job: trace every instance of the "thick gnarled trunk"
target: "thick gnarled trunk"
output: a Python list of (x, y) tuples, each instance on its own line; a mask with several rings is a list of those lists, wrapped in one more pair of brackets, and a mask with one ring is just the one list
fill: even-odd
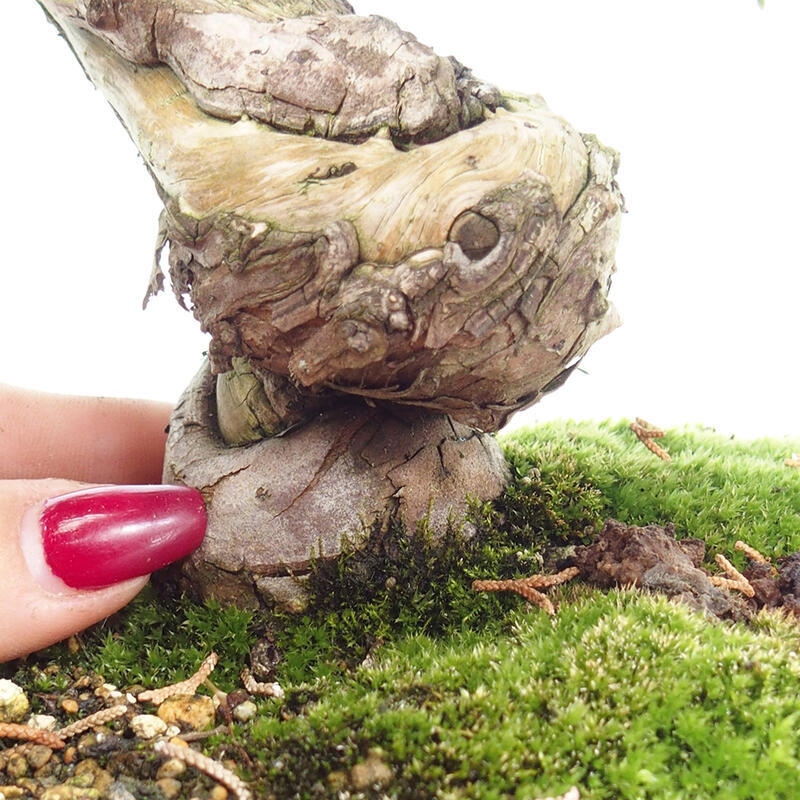
[[(204, 548), (192, 560), (191, 574), (208, 594), (248, 597), (261, 578), (306, 567), (316, 531), (325, 557), (335, 554), (343, 533), (355, 534), (396, 512), (412, 525), (429, 510), (436, 524), (464, 512), (467, 494), (488, 500), (502, 490), (504, 470), (494, 441), (457, 425), (491, 431), (564, 380), (594, 341), (618, 324), (607, 298), (622, 202), (614, 180), (616, 156), (591, 136), (581, 135), (534, 97), (509, 96), (480, 81), (455, 59), (442, 58), (385, 18), (357, 16), (342, 0), (236, 2), (222, 0), (39, 0), (64, 32), (91, 79), (105, 92), (147, 162), (165, 205), (159, 249), (168, 246), (172, 287), (212, 337), (208, 364), (176, 412), (170, 436), (166, 476), (204, 489), (213, 521)], [(284, 503), (265, 513), (264, 492), (280, 484)], [(331, 511), (332, 486), (339, 486), (342, 503)], [(149, 292), (157, 291), (164, 281), (157, 268)], [(286, 469), (293, 458), (305, 463), (303, 469)], [(306, 532), (286, 537), (285, 527)]]

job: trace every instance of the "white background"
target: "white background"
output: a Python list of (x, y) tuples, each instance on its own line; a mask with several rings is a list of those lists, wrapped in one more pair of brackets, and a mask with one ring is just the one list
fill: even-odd
[[(628, 202), (612, 295), (625, 325), (596, 345), (567, 385), (521, 416), (527, 421), (556, 417), (594, 418), (642, 416), (659, 425), (704, 424), (740, 436), (800, 434), (798, 344), (800, 337), (800, 163), (797, 116), (800, 69), (800, 4), (795, 0), (767, 0), (764, 10), (753, 0), (494, 0), (481, 5), (464, 0), (353, 0), (358, 12), (388, 15), (443, 55), (455, 55), (482, 78), (507, 89), (542, 94), (555, 111), (622, 153), (619, 181)], [(17, 0), (5, 6), (0, 41), (2, 76), (2, 281), (0, 285), (0, 381), (52, 391), (139, 396), (174, 401), (199, 365), (206, 341), (192, 318), (163, 293), (142, 313), (140, 303), (149, 275), (160, 205), (145, 168), (116, 118), (32, 0)]]

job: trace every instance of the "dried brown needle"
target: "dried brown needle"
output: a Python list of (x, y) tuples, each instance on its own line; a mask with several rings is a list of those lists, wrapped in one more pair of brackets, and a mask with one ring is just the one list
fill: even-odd
[(241, 800), (252, 800), (252, 795), (246, 784), (234, 773), (219, 762), (191, 748), (187, 745), (176, 744), (162, 740), (155, 743), (154, 748), (157, 753), (168, 758), (176, 758), (204, 773), (233, 792)]
[(53, 749), (61, 749), (65, 747), (65, 741), (59, 734), (33, 726), (15, 723), (0, 723), (0, 739), (13, 739), (47, 746)]
[(724, 576), (710, 576), (710, 580), (713, 585), (723, 588), (740, 592), (750, 599), (755, 596), (755, 590), (745, 576), (741, 574), (725, 556), (721, 554), (716, 554), (715, 561), (725, 574)]
[(169, 697), (180, 695), (193, 695), (199, 687), (208, 677), (216, 665), (218, 660), (216, 653), (211, 653), (202, 663), (196, 673), (187, 680), (157, 689), (143, 691), (137, 695), (137, 701), (142, 702), (149, 701), (157, 706)]
[(124, 715), (128, 710), (127, 704), (118, 704), (98, 711), (82, 719), (80, 719), (58, 730), (57, 734), (64, 739), (70, 738), (94, 727), (102, 726), (108, 722), (120, 717)]
[(637, 417), (635, 422), (630, 423), (630, 428), (641, 442), (653, 453), (663, 460), (669, 462), (671, 458), (668, 452), (654, 441), (654, 439), (664, 437), (665, 433), (662, 429), (657, 428), (641, 418)]
[(552, 575), (534, 575), (524, 578), (500, 580), (475, 580), (472, 585), (473, 591), (513, 591), (551, 615), (555, 613), (555, 608), (551, 600), (539, 590), (562, 584), (576, 576), (579, 572), (578, 567), (570, 567), (560, 572)]

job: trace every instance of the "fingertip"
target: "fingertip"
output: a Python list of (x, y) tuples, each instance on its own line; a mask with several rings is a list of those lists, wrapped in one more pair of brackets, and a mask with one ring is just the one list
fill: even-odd
[[(186, 487), (156, 486), (143, 487), (91, 486), (64, 480), (0, 481), (0, 618), (0, 662), (41, 649), (97, 622), (122, 608), (145, 586), (152, 571), (188, 554), (201, 543), (205, 532), (205, 510), (200, 494)], [(51, 510), (46, 537), (42, 528), (42, 517), (46, 508)]]
[[(29, 511), (22, 523), (23, 553), (33, 555), (29, 565), (33, 574), (40, 570), (43, 557), (49, 572), (69, 587), (80, 589), (96, 589), (148, 574), (186, 556), (201, 545), (206, 529), (206, 513), (202, 495), (195, 489), (183, 486), (111, 486), (87, 488), (45, 500), (37, 518)], [(25, 541), (33, 541), (33, 546), (26, 546)]]
[[(95, 624), (115, 613), (131, 602), (147, 584), (149, 576), (143, 576), (101, 590), (87, 591), (69, 590), (59, 594), (42, 591), (37, 588), (23, 586), (17, 599), (15, 613), (0, 625), (0, 663), (24, 656), (39, 651)], [(4, 609), (0, 602), (0, 617), (8, 617), (8, 609)]]

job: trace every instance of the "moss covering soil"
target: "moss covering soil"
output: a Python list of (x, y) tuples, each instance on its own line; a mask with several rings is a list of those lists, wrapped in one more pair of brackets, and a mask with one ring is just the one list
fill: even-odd
[[(261, 615), (181, 600), (166, 604), (150, 589), (123, 612), (72, 641), (0, 668), (0, 675), (23, 685), (37, 711), (66, 692), (79, 676), (99, 676), (122, 687), (159, 685), (189, 676), (212, 649), (220, 656), (213, 683), (227, 692), (241, 686), (238, 675), (256, 641), (268, 642), (285, 698), (260, 698), (254, 719), (234, 724), (197, 745), (210, 756), (232, 758), (255, 797), (534, 798), (559, 795), (576, 786), (582, 798), (795, 798), (800, 780), (800, 630), (796, 618), (763, 612), (748, 624), (715, 622), (681, 605), (630, 588), (603, 593), (576, 582), (548, 592), (559, 608), (552, 618), (510, 594), (475, 594), (472, 579), (518, 577), (541, 571), (554, 552), (589, 541), (608, 516), (635, 525), (675, 523), (677, 537), (694, 536), (706, 542), (710, 571), (715, 553), (723, 553), (741, 568), (745, 561), (732, 545), (741, 538), (773, 561), (800, 549), (800, 470), (783, 463), (800, 449), (800, 440), (741, 441), (698, 429), (669, 430), (661, 441), (673, 459), (665, 463), (643, 447), (624, 422), (552, 423), (501, 437), (515, 477), (503, 499), (474, 509), (472, 524), (435, 544), (424, 529), (412, 540), (396, 529), (376, 533), (368, 550), (316, 568), (310, 606), (303, 616)], [(210, 781), (187, 783), (179, 797), (209, 797)]]

